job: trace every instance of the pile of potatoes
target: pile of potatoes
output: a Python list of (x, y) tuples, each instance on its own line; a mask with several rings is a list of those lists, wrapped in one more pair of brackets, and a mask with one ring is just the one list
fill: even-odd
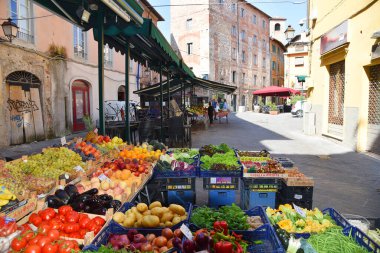
[(119, 224), (125, 227), (130, 228), (146, 228), (167, 227), (171, 227), (186, 219), (188, 214), (183, 206), (171, 203), (169, 207), (162, 207), (162, 205), (159, 201), (155, 201), (148, 206), (144, 203), (140, 203), (125, 212), (125, 214), (121, 212), (116, 212), (113, 216), (113, 220)]

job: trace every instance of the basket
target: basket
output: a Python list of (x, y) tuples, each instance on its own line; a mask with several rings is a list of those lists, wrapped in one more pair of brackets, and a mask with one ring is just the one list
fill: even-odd
[(359, 229), (355, 227), (351, 226), (350, 226), (343, 229), (343, 234), (347, 236), (351, 236), (359, 245), (365, 247), (369, 252), (380, 253), (380, 246), (376, 243), (364, 233)]
[(365, 218), (359, 215), (347, 214), (342, 214), (343, 217), (347, 220), (350, 225), (359, 229), (366, 234), (367, 234), (370, 228), (370, 222)]

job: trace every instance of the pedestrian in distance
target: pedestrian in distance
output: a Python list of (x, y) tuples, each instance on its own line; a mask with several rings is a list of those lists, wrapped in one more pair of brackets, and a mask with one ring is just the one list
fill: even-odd
[(214, 109), (211, 102), (210, 101), (207, 109), (208, 111), (209, 122), (210, 120), (210, 125), (213, 124), (214, 113)]
[(217, 120), (217, 117), (219, 109), (220, 109), (219, 104), (217, 101), (216, 104), (214, 108), (214, 112), (215, 110), (214, 115), (214, 120)]

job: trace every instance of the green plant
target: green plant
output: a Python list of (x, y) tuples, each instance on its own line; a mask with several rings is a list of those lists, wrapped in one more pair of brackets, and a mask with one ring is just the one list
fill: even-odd
[(291, 104), (293, 104), (293, 105), (298, 101), (305, 100), (305, 97), (301, 95), (292, 95), (290, 99), (291, 100)]
[(65, 59), (67, 58), (67, 52), (65, 47), (63, 46), (55, 45), (57, 44), (53, 43), (49, 45), (49, 47), (48, 52), (50, 57), (56, 58), (60, 58)]
[(269, 107), (270, 111), (277, 111), (278, 110), (277, 105), (271, 102), (268, 102), (267, 105)]
[(90, 115), (84, 115), (83, 119), (85, 126), (86, 130), (89, 131), (93, 130), (95, 127), (95, 125)]

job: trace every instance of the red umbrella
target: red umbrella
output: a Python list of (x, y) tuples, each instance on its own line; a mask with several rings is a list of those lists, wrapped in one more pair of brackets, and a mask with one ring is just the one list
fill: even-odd
[(271, 96), (288, 96), (294, 94), (300, 94), (300, 91), (295, 90), (290, 88), (275, 86), (271, 86), (258, 90), (254, 91), (253, 93), (254, 95)]

